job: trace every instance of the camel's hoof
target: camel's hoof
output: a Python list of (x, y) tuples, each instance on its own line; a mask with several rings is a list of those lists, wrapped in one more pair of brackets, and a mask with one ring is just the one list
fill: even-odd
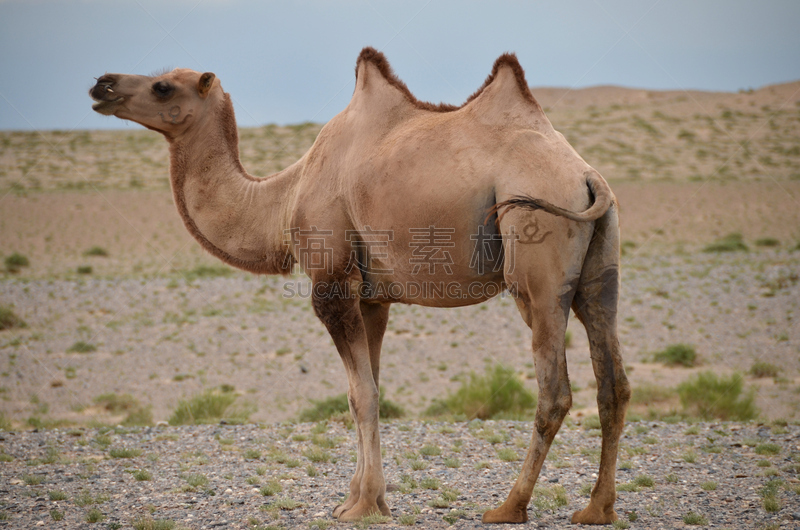
[(572, 524), (580, 524), (603, 525), (610, 524), (618, 519), (616, 512), (612, 508), (606, 511), (595, 509), (590, 502), (590, 505), (585, 509), (574, 513), (571, 520)]
[(332, 513), (333, 518), (338, 518), (341, 513), (347, 509), (344, 503), (335, 507)]
[(482, 517), (482, 522), (486, 524), (501, 523), (524, 523), (528, 521), (527, 507), (521, 508), (509, 508), (504, 504), (498, 508), (486, 511)]
[(367, 516), (375, 514), (380, 514), (386, 516), (391, 516), (391, 512), (388, 506), (385, 502), (379, 504), (375, 502), (370, 503), (366, 502), (358, 502), (355, 505), (348, 509), (343, 510), (336, 514), (336, 508), (334, 511), (334, 517), (343, 522), (356, 522)]

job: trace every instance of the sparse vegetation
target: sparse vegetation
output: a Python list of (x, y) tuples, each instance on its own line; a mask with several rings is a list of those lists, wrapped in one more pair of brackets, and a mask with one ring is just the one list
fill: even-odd
[(234, 273), (234, 269), (225, 265), (215, 265), (211, 266), (207, 265), (199, 265), (194, 268), (183, 273), (183, 275), (187, 281), (192, 281), (201, 278), (205, 278), (226, 277), (231, 275)]
[(534, 488), (532, 501), (533, 507), (538, 513), (545, 511), (553, 512), (559, 508), (568, 505), (568, 501), (565, 488), (560, 485), (554, 485), (552, 486), (539, 486)]
[(469, 381), (465, 381), (459, 389), (442, 400), (436, 400), (424, 413), (429, 416), (439, 416), (446, 415), (463, 416), (469, 419), (520, 419), (529, 418), (537, 403), (536, 397), (526, 388), (514, 369), (499, 364), (487, 368), (484, 375), (470, 374)]
[(109, 254), (107, 250), (102, 247), (98, 246), (92, 246), (83, 253), (84, 256), (91, 257), (107, 257)]
[(240, 407), (233, 407), (237, 397), (233, 392), (227, 392), (215, 389), (211, 389), (189, 399), (179, 401), (178, 405), (169, 419), (169, 425), (185, 425), (215, 423), (223, 419), (230, 423), (244, 423), (255, 410), (250, 404)]
[(89, 491), (83, 491), (74, 498), (73, 501), (75, 505), (80, 507), (104, 503), (108, 501), (110, 497), (108, 495), (101, 493), (94, 495)]
[(133, 471), (132, 476), (138, 481), (148, 481), (152, 479), (152, 474), (148, 470), (142, 469)]
[(10, 273), (15, 273), (19, 272), (22, 268), (29, 267), (30, 263), (27, 257), (19, 253), (15, 252), (5, 258), (4, 262), (6, 270)]
[(0, 331), (21, 328), (26, 328), (27, 326), (26, 322), (16, 315), (10, 307), (4, 305), (0, 305)]
[(752, 391), (743, 395), (743, 377), (738, 373), (734, 373), (730, 377), (718, 376), (709, 370), (699, 373), (680, 384), (677, 389), (684, 410), (691, 415), (705, 419), (714, 419), (744, 421), (755, 418), (758, 412), (754, 402), (754, 395)]
[(265, 485), (260, 488), (260, 493), (264, 496), (273, 496), (283, 491), (282, 485), (277, 480), (271, 480)]
[(105, 519), (105, 515), (97, 508), (91, 508), (87, 513), (86, 522), (90, 523), (94, 523), (101, 522)]
[(749, 372), (752, 376), (756, 378), (762, 378), (769, 377), (773, 378), (778, 376), (781, 371), (779, 367), (771, 363), (763, 361), (757, 361), (752, 364)]
[(497, 455), (499, 459), (508, 462), (515, 461), (519, 460), (519, 456), (515, 450), (510, 448), (502, 448), (497, 450)]
[(313, 463), (328, 462), (331, 460), (331, 455), (326, 451), (320, 448), (310, 448), (303, 452), (303, 456), (304, 456)]
[(784, 480), (777, 478), (772, 478), (759, 490), (759, 494), (762, 498), (762, 505), (765, 510), (766, 511), (771, 513), (779, 511), (782, 507), (782, 503), (778, 496), (779, 489), (784, 485)]
[(68, 354), (69, 353), (89, 353), (94, 352), (98, 349), (95, 345), (81, 340), (76, 342), (66, 350)]
[(759, 247), (769, 247), (771, 248), (780, 246), (780, 242), (778, 239), (770, 237), (763, 237), (765, 238), (760, 238), (755, 241), (754, 244)]
[(58, 501), (65, 500), (67, 499), (67, 495), (64, 491), (58, 490), (52, 490), (48, 492), (48, 496), (49, 500), (54, 501)]
[(715, 241), (704, 248), (704, 252), (714, 252), (718, 253), (725, 252), (746, 251), (750, 250), (744, 242), (742, 235), (739, 233), (732, 233)]
[(708, 523), (708, 518), (705, 516), (691, 511), (686, 514), (682, 518), (684, 523), (688, 525), (701, 526), (706, 526)]
[(140, 517), (136, 519), (131, 523), (134, 530), (173, 530), (176, 528), (176, 524), (174, 520), (166, 519), (154, 519), (148, 516), (146, 517)]
[(774, 443), (760, 443), (755, 448), (755, 453), (759, 455), (767, 455), (772, 456), (780, 454), (781, 449), (779, 445)]
[(109, 451), (109, 455), (113, 458), (134, 458), (140, 456), (144, 452), (140, 449), (136, 448), (121, 448), (111, 448)]
[(697, 354), (693, 345), (681, 344), (673, 344), (654, 355), (654, 360), (669, 366), (677, 366), (692, 367), (697, 364)]
[(153, 424), (152, 409), (150, 406), (142, 406), (140, 402), (130, 394), (126, 394), (106, 393), (94, 398), (94, 402), (105, 410), (114, 415), (121, 414), (126, 414), (125, 418), (121, 421), (121, 425), (128, 427), (135, 426), (145, 426)]
[(46, 477), (44, 475), (34, 474), (25, 474), (22, 476), (23, 482), (27, 485), (39, 485), (44, 482)]
[(437, 446), (429, 444), (425, 444), (419, 451), (421, 455), (428, 456), (436, 456), (441, 455), (441, 449)]
[[(321, 400), (311, 400), (314, 406), (302, 410), (299, 415), (298, 421), (303, 422), (316, 422), (328, 420), (339, 414), (349, 414), (349, 406), (347, 394), (340, 394), (329, 398)], [(384, 389), (381, 387), (379, 398), (379, 417), (382, 419), (394, 419), (403, 417), (406, 414), (402, 407), (391, 401), (385, 398)]]
[(714, 481), (706, 481), (702, 483), (701, 484), (701, 489), (705, 490), (706, 491), (713, 491), (717, 489), (718, 485), (718, 483)]

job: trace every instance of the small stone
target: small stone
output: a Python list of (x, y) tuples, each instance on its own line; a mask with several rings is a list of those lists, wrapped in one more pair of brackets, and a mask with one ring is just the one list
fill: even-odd
[(312, 516), (317, 517), (324, 517), (328, 514), (326, 512), (322, 511), (316, 513)]
[(224, 493), (226, 494), (230, 494), (234, 492), (233, 491), (231, 488), (227, 488)]

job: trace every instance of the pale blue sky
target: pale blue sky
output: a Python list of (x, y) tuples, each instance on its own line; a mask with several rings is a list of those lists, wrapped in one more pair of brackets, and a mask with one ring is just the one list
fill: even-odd
[(0, 129), (70, 129), (139, 127), (92, 113), (87, 92), (95, 77), (107, 72), (147, 74), (170, 66), (215, 72), (234, 99), (240, 126), (328, 120), (346, 105), (353, 91), (355, 60), (362, 46), (371, 45), (385, 52), (397, 73), (420, 99), (460, 103), (482, 83), (496, 57), (506, 51), (516, 51), (532, 86), (580, 87), (609, 84), (658, 89), (734, 90), (800, 79), (800, 1), (695, 0), (581, 0), (552, 2), (403, 0), (377, 1), (133, 0), (0, 0)]

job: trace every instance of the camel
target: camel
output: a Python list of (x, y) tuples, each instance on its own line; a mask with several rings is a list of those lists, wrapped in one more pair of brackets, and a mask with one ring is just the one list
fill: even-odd
[(482, 514), (484, 523), (522, 523), (528, 520), (527, 508), (546, 454), (572, 402), (565, 352), (565, 332), (571, 308), (586, 328), (598, 390), (597, 399), (602, 427), (602, 448), (599, 474), (587, 507), (573, 514), (572, 523), (606, 524), (618, 519), (614, 510), (616, 458), (630, 391), (622, 361), (617, 333), (620, 250), (617, 201), (604, 178), (587, 164), (554, 128), (532, 94), (515, 54), (500, 55), (483, 85), (460, 106), (419, 102), (393, 71), (383, 53), (365, 47), (357, 58), (355, 90), (347, 107), (326, 124), (307, 153), (286, 169), (261, 179), (249, 175), (240, 163), (237, 128), (231, 99), (214, 73), (179, 69), (157, 76), (104, 74), (90, 90), (94, 111), (140, 124), (165, 136), (169, 144), (171, 185), (176, 207), (188, 231), (207, 251), (232, 266), (258, 274), (288, 274), (296, 264), (311, 278), (313, 309), (330, 334), (347, 371), (349, 408), (356, 425), (358, 455), (348, 499), (332, 511), (340, 521), (354, 521), (375, 513), (390, 515), (380, 449), (378, 404), (380, 355), (391, 303), (452, 307), (477, 304), (508, 290), (530, 330), (539, 395), (531, 444), (519, 476), (503, 504)]

